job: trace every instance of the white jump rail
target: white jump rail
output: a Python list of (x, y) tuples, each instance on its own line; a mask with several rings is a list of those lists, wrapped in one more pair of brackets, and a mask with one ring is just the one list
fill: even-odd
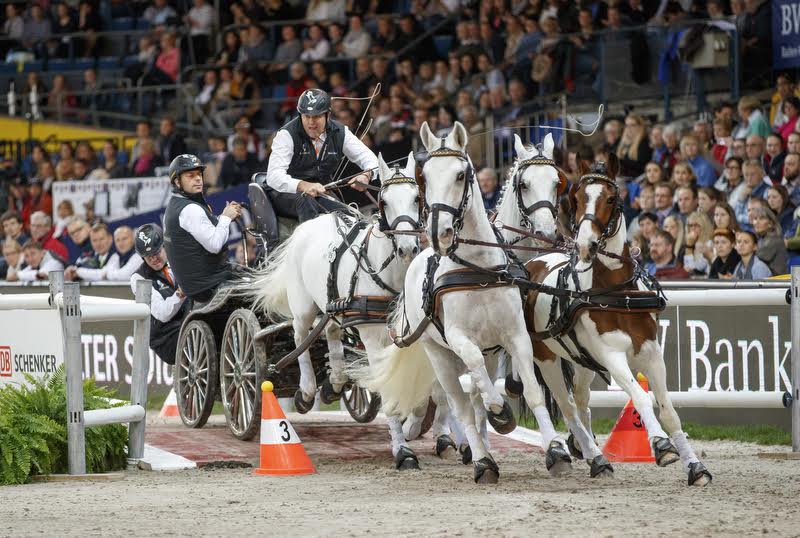
[[(144, 456), (145, 424), (147, 393), (147, 378), (149, 367), (150, 310), (151, 282), (143, 279), (137, 282), (135, 301), (87, 296), (81, 297), (78, 282), (64, 282), (63, 271), (49, 273), (49, 293), (0, 295), (0, 310), (34, 310), (57, 309), (60, 314), (63, 337), (63, 353), (66, 377), (68, 456), (68, 470), (71, 475), (86, 475), (85, 444), (85, 428), (110, 424), (129, 423), (128, 466), (135, 466)], [(83, 365), (81, 335), (81, 322), (124, 321), (134, 321), (134, 340), (130, 404), (111, 408), (85, 411), (83, 397)]]

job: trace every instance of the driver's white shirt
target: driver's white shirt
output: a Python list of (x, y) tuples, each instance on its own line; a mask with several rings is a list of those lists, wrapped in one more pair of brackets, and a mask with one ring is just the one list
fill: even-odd
[[(151, 315), (158, 320), (165, 323), (171, 320), (180, 309), (185, 299), (176, 293), (166, 298), (162, 297), (161, 293), (156, 289), (152, 287), (151, 294), (151, 302), (150, 307)], [(130, 284), (132, 292), (136, 294), (136, 282), (139, 280), (144, 280), (144, 277), (135, 272), (130, 278)], [(175, 277), (171, 267), (167, 266), (171, 278), (174, 282)]]
[[(276, 134), (272, 144), (266, 181), (269, 187), (277, 191), (287, 193), (297, 193), (299, 181), (307, 178), (294, 178), (287, 173), (288, 168), (294, 155), (294, 148), (292, 136), (287, 130), (281, 129)], [(376, 170), (378, 166), (377, 156), (344, 125), (345, 132), (343, 146), (344, 155), (363, 170)], [(322, 133), (320, 140), (324, 142), (327, 133)]]
[(179, 215), (179, 223), (180, 227), (189, 233), (209, 252), (213, 254), (219, 253), (226, 244), (228, 240), (231, 219), (223, 214), (219, 216), (218, 224), (214, 226), (204, 211), (198, 204), (192, 203), (183, 208)]

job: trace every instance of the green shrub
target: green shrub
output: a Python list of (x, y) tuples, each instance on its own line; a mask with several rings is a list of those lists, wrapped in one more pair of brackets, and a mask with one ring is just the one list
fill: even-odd
[[(27, 385), (8, 385), (0, 390), (0, 484), (16, 484), (25, 482), (34, 474), (65, 473), (67, 468), (66, 391), (64, 371), (62, 366), (53, 375), (38, 379), (26, 375)], [(86, 461), (87, 472), (94, 473), (124, 468), (126, 460), (127, 428), (123, 425), (107, 425), (85, 429)], [(109, 398), (114, 398), (114, 392), (97, 386), (93, 379), (86, 379), (83, 385), (85, 410), (110, 408)]]

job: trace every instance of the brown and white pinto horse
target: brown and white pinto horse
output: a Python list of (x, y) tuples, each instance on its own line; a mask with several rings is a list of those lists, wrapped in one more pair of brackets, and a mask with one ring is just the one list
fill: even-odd
[[(666, 385), (666, 371), (661, 349), (656, 339), (657, 325), (655, 312), (645, 310), (621, 312), (612, 308), (595, 307), (578, 311), (569, 333), (534, 341), (534, 355), (540, 360), (570, 359), (587, 355), (610, 374), (613, 379), (631, 398), (644, 423), (659, 466), (666, 466), (680, 459), (688, 476), (688, 484), (702, 486), (710, 483), (712, 476), (693, 451), (669, 397)], [(632, 296), (649, 289), (637, 275), (637, 266), (626, 243), (626, 228), (619, 191), (614, 180), (619, 165), (613, 154), (607, 167), (602, 163), (587, 174), (569, 191), (569, 201), (576, 226), (575, 253), (571, 258), (562, 254), (550, 254), (533, 259), (526, 264), (531, 280), (552, 286), (584, 291), (615, 288)], [(567, 302), (553, 306), (556, 296), (532, 291), (528, 296), (525, 312), (530, 333), (546, 331), (565, 308)], [(573, 396), (585, 428), (591, 432), (591, 415), (589, 409), (589, 389), (594, 373), (584, 368), (576, 368)], [(659, 407), (659, 415), (670, 434), (664, 431), (655, 415), (650, 397), (639, 385), (634, 376), (634, 371), (641, 371), (648, 379)], [(592, 463), (601, 455), (595, 444), (585, 456)], [(578, 438), (582, 450), (586, 451), (586, 441)], [(598, 459), (598, 468), (602, 469), (603, 459)]]

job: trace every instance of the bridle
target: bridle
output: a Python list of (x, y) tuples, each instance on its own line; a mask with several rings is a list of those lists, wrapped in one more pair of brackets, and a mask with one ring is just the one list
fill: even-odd
[(576, 188), (576, 192), (581, 189), (584, 185), (591, 185), (597, 183), (601, 183), (611, 188), (614, 194), (614, 202), (611, 215), (607, 223), (603, 223), (594, 213), (591, 214), (585, 213), (577, 223), (573, 220), (572, 226), (573, 234), (577, 237), (578, 230), (585, 220), (596, 225), (601, 232), (597, 242), (597, 248), (594, 252), (601, 252), (605, 253), (605, 245), (607, 240), (618, 233), (622, 222), (623, 208), (622, 199), (620, 195), (619, 188), (614, 180), (609, 177), (606, 172), (606, 164), (602, 161), (593, 166), (592, 172), (582, 176), (579, 181)]
[(537, 155), (529, 159), (521, 161), (518, 165), (516, 173), (513, 179), (516, 196), (517, 207), (521, 217), (521, 222), (527, 229), (532, 229), (533, 225), (529, 217), (536, 211), (540, 209), (546, 209), (550, 211), (554, 219), (558, 219), (558, 208), (550, 200), (541, 200), (525, 207), (522, 191), (526, 187), (522, 180), (522, 176), (525, 170), (531, 166), (551, 166), (557, 170), (559, 178), (559, 183), (557, 189), (557, 197), (561, 195), (565, 190), (567, 185), (567, 180), (566, 175), (553, 159), (547, 157), (543, 154), (542, 143), (536, 145)]
[[(419, 186), (416, 179), (406, 176), (401, 172), (399, 167), (395, 166), (393, 176), (382, 182), (378, 195), (378, 229), (385, 234), (417, 234), (423, 227), (423, 217), (424, 209), (423, 202), (419, 193)], [(390, 186), (399, 184), (409, 184), (414, 186), (417, 191), (417, 199), (418, 219), (416, 222), (410, 215), (399, 215), (389, 225), (385, 210), (386, 203), (383, 198), (385, 192)], [(404, 222), (408, 223), (412, 226), (412, 230), (406, 231), (397, 230), (397, 226)]]
[(436, 203), (429, 206), (432, 222), (432, 231), (430, 239), (435, 252), (440, 252), (438, 238), (438, 227), (439, 213), (444, 212), (450, 213), (453, 217), (453, 241), (446, 251), (447, 255), (453, 254), (458, 245), (458, 235), (462, 227), (470, 197), (475, 174), (474, 168), (466, 153), (445, 147), (445, 138), (440, 138), (440, 148), (429, 153), (428, 159), (440, 157), (454, 157), (463, 161), (466, 165), (466, 171), (459, 172), (456, 181), (462, 181), (464, 185), (459, 205), (454, 207), (441, 203)]

